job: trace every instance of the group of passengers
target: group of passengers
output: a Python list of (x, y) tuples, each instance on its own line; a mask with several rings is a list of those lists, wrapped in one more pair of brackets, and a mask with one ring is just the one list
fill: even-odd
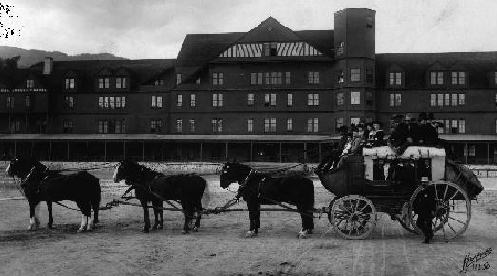
[(433, 113), (426, 114), (425, 112), (419, 114), (418, 119), (413, 118), (411, 114), (403, 115), (396, 115), (392, 117), (391, 132), (390, 136), (387, 141), (384, 138), (384, 133), (381, 122), (377, 121), (365, 124), (352, 125), (350, 133), (347, 126), (343, 126), (338, 129), (341, 137), (337, 148), (332, 150), (329, 156), (323, 159), (316, 169), (316, 173), (324, 172), (334, 168), (340, 167), (343, 156), (357, 154), (364, 147), (376, 147), (388, 145), (394, 150), (396, 154), (401, 155), (408, 146), (440, 146), (437, 129), (440, 125), (434, 118)]

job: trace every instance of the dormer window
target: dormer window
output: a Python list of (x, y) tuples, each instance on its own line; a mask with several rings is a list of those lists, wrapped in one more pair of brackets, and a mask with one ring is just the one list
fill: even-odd
[(26, 80), (26, 88), (34, 88), (34, 80), (30, 79)]
[(73, 78), (66, 78), (65, 81), (65, 89), (74, 89), (75, 87), (75, 79)]
[(452, 82), (453, 85), (464, 85), (466, 81), (466, 76), (465, 72), (451, 72)]
[(176, 73), (176, 84), (178, 85), (182, 83), (182, 74), (178, 73), (177, 75)]
[(444, 72), (436, 71), (434, 71), (430, 73), (430, 83), (433, 85), (443, 85), (444, 76)]
[(339, 84), (344, 83), (344, 73), (343, 71), (339, 71), (337, 77), (337, 81)]
[(164, 85), (164, 80), (155, 80), (154, 85), (155, 86), (160, 86)]
[(389, 75), (389, 84), (392, 85), (402, 85), (402, 73), (400, 72), (390, 72)]
[(350, 73), (350, 77), (352, 82), (357, 82), (361, 80), (361, 70), (358, 68), (354, 68), (352, 69), (351, 69)]
[(116, 80), (116, 88), (118, 89), (122, 89), (126, 88), (126, 78), (124, 77), (118, 77), (114, 80)]
[(98, 88), (101, 89), (108, 89), (110, 86), (110, 78), (106, 77), (108, 78), (99, 78), (98, 81)]
[(340, 42), (338, 45), (337, 49), (336, 50), (336, 55), (339, 56), (343, 55), (344, 51), (344, 42)]

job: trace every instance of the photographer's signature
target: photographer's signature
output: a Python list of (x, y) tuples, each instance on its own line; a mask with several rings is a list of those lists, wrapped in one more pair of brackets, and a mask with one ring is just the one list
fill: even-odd
[(490, 264), (486, 259), (487, 257), (493, 253), (493, 252), (492, 248), (489, 248), (485, 250), (477, 253), (473, 255), (469, 253), (465, 256), (462, 269), (460, 272), (464, 272), (465, 273), (471, 271), (485, 271), (490, 269)]

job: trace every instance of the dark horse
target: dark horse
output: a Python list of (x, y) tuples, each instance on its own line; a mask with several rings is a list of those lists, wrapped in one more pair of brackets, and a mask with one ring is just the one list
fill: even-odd
[[(49, 217), (48, 228), (52, 228), (53, 224), (52, 209), (52, 202), (57, 201), (68, 200), (75, 201), (82, 213), (82, 218), (81, 225), (78, 231), (91, 230), (93, 224), (98, 222), (98, 213), (101, 197), (101, 189), (98, 179), (85, 171), (80, 171), (76, 173), (65, 175), (60, 174), (59, 171), (51, 171), (45, 166), (39, 162), (29, 159), (17, 158), (11, 161), (6, 171), (11, 176), (17, 176), (22, 179), (21, 188), (25, 196), (28, 200), (30, 209), (30, 231), (39, 227), (39, 221), (37, 211), (37, 207), (41, 201), (46, 201), (49, 213)], [(94, 221), (91, 220), (91, 211), (92, 207), (94, 211)]]
[(131, 186), (129, 190), (134, 189), (136, 198), (140, 201), (144, 212), (144, 232), (149, 232), (150, 228), (150, 224), (149, 213), (147, 203), (151, 200), (154, 211), (155, 221), (152, 229), (163, 229), (163, 201), (168, 200), (180, 200), (185, 219), (184, 224), (183, 233), (188, 233), (190, 229), (190, 225), (196, 212), (196, 219), (193, 231), (199, 231), (202, 210), (202, 205), (201, 201), (207, 184), (204, 178), (194, 174), (189, 174), (171, 175), (167, 176), (132, 161), (126, 160), (119, 163), (114, 172), (114, 182), (119, 182), (124, 179), (126, 184)]
[(260, 224), (260, 205), (273, 205), (285, 202), (296, 206), (302, 220), (302, 229), (299, 233), (299, 238), (305, 238), (307, 234), (311, 234), (314, 227), (313, 220), (314, 198), (314, 189), (312, 181), (300, 175), (293, 175), (278, 177), (273, 177), (268, 174), (259, 173), (249, 167), (249, 166), (237, 163), (227, 163), (223, 166), (220, 178), (220, 184), (222, 188), (227, 188), (231, 183), (238, 182), (239, 186), (237, 197), (242, 197), (247, 203), (247, 207), (249, 210), (250, 228), (245, 237), (252, 237), (257, 235)]

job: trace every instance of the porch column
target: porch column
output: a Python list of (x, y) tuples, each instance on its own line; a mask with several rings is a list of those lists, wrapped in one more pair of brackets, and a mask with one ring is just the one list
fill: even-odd
[(48, 160), (51, 161), (52, 151), (52, 142), (53, 141), (49, 140), (49, 155)]
[(468, 164), (468, 160), (469, 150), (468, 145), (469, 144), (465, 143), (464, 151), (465, 155), (465, 164)]
[(125, 140), (123, 140), (123, 159), (126, 159), (126, 151), (125, 153), (126, 149), (125, 144)]
[(253, 154), (253, 143), (251, 140), (250, 145), (250, 156), (249, 161), (252, 162), (253, 158), (252, 160), (253, 156), (252, 158)]
[(490, 144), (491, 143), (487, 142), (487, 164), (490, 164)]
[(146, 160), (144, 160), (145, 156), (145, 142), (143, 139), (142, 144), (142, 162)]
[(282, 163), (282, 144), (280, 141), (279, 146), (279, 162)]
[(228, 161), (228, 142), (226, 142), (225, 145), (225, 161)]
[(18, 158), (17, 157), (17, 140), (14, 140), (14, 157)]
[(304, 157), (304, 163), (307, 163), (307, 157), (308, 159), (307, 152), (307, 144), (308, 143), (304, 142), (304, 149), (303, 153)]
[(320, 163), (322, 159), (322, 144), (321, 141), (318, 145), (318, 159)]
[(68, 140), (67, 142), (67, 159), (69, 162), (70, 158), (70, 145)]
[(203, 144), (201, 141), (200, 146), (200, 161), (204, 160), (203, 159)]
[(107, 142), (108, 141), (104, 140), (104, 162), (108, 161), (107, 160)]

